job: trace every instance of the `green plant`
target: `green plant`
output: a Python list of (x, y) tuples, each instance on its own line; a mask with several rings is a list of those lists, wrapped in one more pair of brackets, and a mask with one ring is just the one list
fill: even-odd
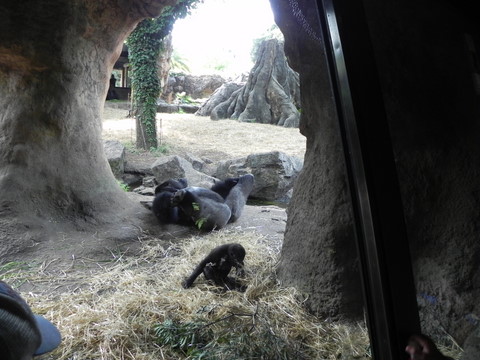
[(117, 182), (122, 189), (123, 191), (128, 192), (130, 191), (130, 187), (126, 184), (122, 182), (119, 180), (117, 180)]
[(182, 93), (177, 93), (175, 94), (176, 100), (177, 103), (186, 104), (191, 104), (195, 102), (191, 97), (184, 92), (180, 92)]
[(177, 19), (185, 17), (196, 4), (203, 0), (179, 0), (174, 6), (166, 6), (159, 17), (155, 18), (148, 18), (140, 22), (128, 38), (127, 42), (129, 49), (129, 60), (132, 68), (131, 79), (133, 98), (133, 111), (137, 121), (137, 133), (136, 146), (145, 149), (156, 148), (158, 144), (156, 126), (156, 119), (157, 101), (161, 88), (160, 80), (158, 77), (158, 59), (162, 49), (163, 39), (171, 32), (173, 25)]
[(170, 148), (169, 145), (165, 144), (161, 144), (156, 147), (151, 147), (149, 150), (151, 154), (156, 155), (162, 155), (166, 154), (170, 152)]
[(200, 209), (200, 207), (198, 203), (196, 202), (192, 202), (192, 207), (194, 211), (199, 211)]
[(10, 285), (15, 287), (19, 286), (25, 282), (25, 276), (33, 271), (31, 262), (16, 261), (13, 261), (0, 265), (0, 280), (7, 281)]
[(207, 218), (200, 218), (195, 221), (195, 226), (196, 224), (197, 228), (201, 230), (203, 226), (207, 220)]
[(161, 324), (157, 325), (154, 329), (155, 335), (159, 344), (169, 346), (176, 351), (196, 359), (200, 359), (202, 357), (202, 353), (201, 349), (209, 342), (212, 340), (212, 332), (207, 328), (205, 322), (191, 322), (185, 323), (175, 322), (171, 320), (166, 320)]
[(205, 359), (212, 360), (235, 359), (307, 359), (301, 348), (294, 345), (286, 339), (274, 333), (272, 324), (266, 319), (259, 318), (257, 314), (239, 313), (240, 314), (231, 313), (223, 317), (209, 322), (199, 319), (194, 322), (181, 323), (177, 321), (167, 320), (153, 328), (159, 345), (168, 346), (190, 359)]

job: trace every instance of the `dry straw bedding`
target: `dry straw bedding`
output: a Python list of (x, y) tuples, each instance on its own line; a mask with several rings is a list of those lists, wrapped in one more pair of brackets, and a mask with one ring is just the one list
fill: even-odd
[[(121, 359), (151, 360), (164, 359), (188, 359), (200, 357), (187, 356), (167, 345), (160, 345), (156, 340), (154, 328), (166, 320), (171, 320), (177, 323), (202, 322), (214, 334), (213, 339), (226, 349), (236, 348), (235, 356), (227, 351), (211, 353), (211, 359), (367, 359), (368, 347), (367, 333), (363, 326), (327, 322), (306, 313), (294, 288), (282, 288), (276, 281), (274, 271), (281, 245), (255, 233), (241, 233), (229, 230), (223, 230), (204, 235), (195, 236), (181, 244), (160, 245), (153, 239), (145, 240), (141, 255), (129, 258), (120, 256), (114, 263), (104, 265), (98, 264), (98, 269), (87, 274), (76, 271), (54, 274), (43, 268), (12, 272), (2, 275), (17, 283), (21, 281), (52, 283), (59, 289), (47, 296), (30, 293), (23, 294), (36, 312), (43, 314), (58, 326), (63, 336), (63, 343), (56, 351), (42, 359), (76, 360)], [(199, 277), (191, 289), (184, 290), (180, 284), (196, 265), (213, 247), (232, 241), (239, 242), (246, 248), (247, 254), (245, 262), (247, 273), (245, 280), (248, 285), (246, 293), (232, 292), (221, 293), (206, 283), (203, 276)], [(73, 290), (61, 291), (63, 282), (85, 284)], [(262, 347), (272, 347), (272, 351), (267, 355), (261, 353)], [(233, 339), (238, 339), (238, 344), (228, 345)]]
[[(278, 259), (281, 244), (252, 232), (244, 233), (225, 230), (195, 236), (180, 244), (167, 245), (150, 237), (142, 238), (143, 250), (135, 257), (116, 256), (114, 261), (79, 267), (77, 263), (62, 271), (51, 271), (48, 262), (37, 266), (17, 264), (0, 268), (0, 277), (15, 286), (29, 284), (36, 288), (52, 290), (38, 292), (22, 293), (35, 312), (42, 314), (55, 323), (62, 333), (63, 341), (60, 348), (38, 360), (106, 360), (127, 359), (144, 360), (201, 358), (193, 354), (187, 355), (167, 344), (162, 345), (155, 334), (155, 327), (168, 321), (178, 324), (201, 324), (211, 335), (208, 346), (214, 346), (201, 359), (368, 359), (369, 346), (367, 333), (363, 324), (332, 323), (308, 314), (303, 307), (300, 294), (293, 288), (283, 288), (277, 283), (274, 270)], [(217, 122), (191, 115), (161, 114), (158, 119), (161, 138), (178, 154), (187, 153), (210, 157), (215, 161), (266, 151), (278, 150), (302, 157), (305, 150), (305, 140), (298, 130), (259, 124), (247, 124), (229, 120)], [(203, 276), (199, 276), (192, 289), (184, 290), (180, 284), (202, 258), (214, 247), (227, 242), (240, 242), (246, 249), (247, 289), (246, 293), (232, 292), (221, 293), (204, 282)], [(103, 137), (134, 143), (134, 120), (122, 119), (124, 111), (105, 109)]]

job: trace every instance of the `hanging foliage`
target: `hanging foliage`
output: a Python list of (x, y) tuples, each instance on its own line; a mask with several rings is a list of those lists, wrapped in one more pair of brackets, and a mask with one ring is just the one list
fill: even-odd
[(198, 4), (204, 0), (179, 0), (175, 5), (166, 7), (159, 17), (146, 19), (139, 23), (135, 29), (130, 35), (127, 40), (127, 44), (129, 48), (129, 59), (132, 71), (131, 74), (131, 79), (133, 98), (133, 113), (136, 119), (136, 146), (145, 150), (156, 149), (158, 146), (156, 122), (155, 118), (156, 114), (157, 102), (161, 89), (160, 80), (158, 76), (158, 59), (162, 49), (162, 40), (171, 32), (173, 25), (177, 19), (184, 18)]

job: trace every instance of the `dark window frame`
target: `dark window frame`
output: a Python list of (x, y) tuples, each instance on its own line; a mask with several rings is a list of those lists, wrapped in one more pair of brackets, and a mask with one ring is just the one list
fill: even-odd
[(421, 332), (408, 242), (392, 146), (385, 109), (362, 0), (316, 0), (322, 37), (326, 52), (341, 132), (354, 214), (357, 245), (360, 260), (365, 304), (373, 358), (379, 360), (395, 360), (408, 358), (404, 351), (409, 335)]

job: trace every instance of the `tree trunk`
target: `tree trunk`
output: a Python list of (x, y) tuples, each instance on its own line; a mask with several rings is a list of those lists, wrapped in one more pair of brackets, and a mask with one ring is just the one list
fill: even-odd
[(125, 209), (133, 206), (116, 183), (105, 156), (101, 136), (101, 115), (113, 65), (120, 53), (124, 39), (142, 18), (156, 16), (171, 0), (115, 2), (96, 0), (56, 0), (12, 1), (8, 0), (1, 3), (3, 20), (0, 24), (0, 198), (0, 256), (18, 251), (38, 240), (59, 223), (68, 223), (80, 229), (85, 229), (98, 224), (118, 220)]
[(161, 85), (161, 98), (169, 103), (172, 101), (171, 97), (173, 95), (168, 93), (168, 83), (169, 75), (172, 65), (173, 43), (173, 38), (171, 33), (165, 37), (162, 42), (162, 46), (159, 57), (157, 67), (158, 65), (158, 73)]
[[(300, 115), (297, 109), (300, 103), (299, 90), (299, 76), (288, 66), (282, 44), (275, 39), (263, 41), (258, 50), (258, 57), (245, 85), (240, 90), (236, 91), (225, 101), (221, 102), (211, 110), (210, 116), (213, 120), (229, 118), (247, 122), (254, 122), (272, 124), (288, 127), (298, 127)], [(206, 102), (217, 102), (214, 95)], [(217, 95), (221, 95), (220, 91)]]

